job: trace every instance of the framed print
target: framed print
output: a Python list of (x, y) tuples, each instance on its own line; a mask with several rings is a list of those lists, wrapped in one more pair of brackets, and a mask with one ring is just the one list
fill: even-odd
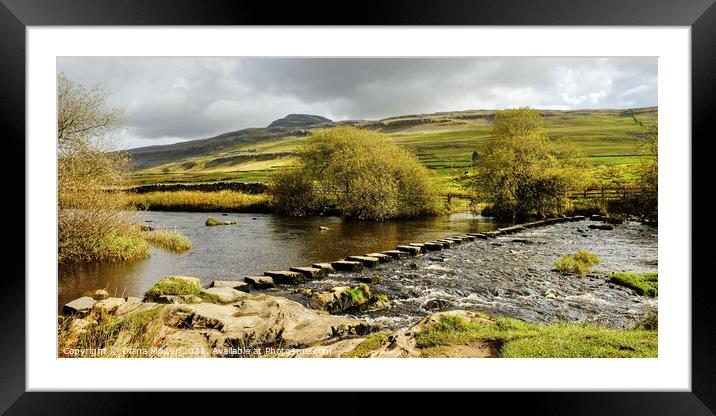
[[(121, 392), (456, 391), (529, 395), (504, 404), (510, 410), (536, 406), (550, 413), (712, 414), (714, 407), (713, 313), (709, 297), (707, 227), (694, 222), (705, 217), (709, 144), (705, 129), (714, 105), (713, 82), (716, 10), (710, 1), (601, 3), (453, 2), (437, 4), (383, 5), (322, 19), (295, 4), (279, 10), (259, 4), (173, 2), (169, 12), (160, 4), (3, 1), (3, 118), (7, 132), (6, 184), (15, 203), (5, 209), (8, 224), (23, 229), (25, 245), (8, 241), (10, 271), (3, 294), (7, 336), (3, 336), (1, 407), (11, 414), (90, 411), (112, 401), (123, 414), (142, 405)], [(356, 392), (346, 400), (362, 401)]]

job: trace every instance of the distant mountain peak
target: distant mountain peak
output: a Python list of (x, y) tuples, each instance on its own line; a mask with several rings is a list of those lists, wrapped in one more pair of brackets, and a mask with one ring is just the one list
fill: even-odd
[(290, 114), (285, 117), (274, 121), (270, 123), (268, 127), (305, 127), (323, 123), (328, 123), (333, 121), (329, 119), (321, 116), (316, 115), (302, 114)]

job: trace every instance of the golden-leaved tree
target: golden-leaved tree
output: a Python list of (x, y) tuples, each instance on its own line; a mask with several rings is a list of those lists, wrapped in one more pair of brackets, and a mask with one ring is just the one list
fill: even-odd
[(581, 158), (575, 153), (552, 143), (545, 133), (543, 120), (538, 111), (527, 109), (514, 109), (495, 112), (492, 135), (493, 139), (477, 162), (474, 186), (481, 199), (492, 202), (492, 212), (499, 217), (506, 218), (559, 215), (569, 208), (568, 191), (578, 188), (583, 181), (583, 175), (578, 162)]
[(435, 176), (417, 160), (410, 151), (394, 143), (385, 135), (348, 126), (314, 131), (296, 151), (298, 166), (291, 171), (275, 174), (270, 181), (270, 192), (274, 207), (279, 211), (294, 215), (303, 215), (313, 212), (332, 209), (349, 218), (372, 220), (415, 217), (440, 213), (444, 211), (444, 204), (440, 201), (439, 185)]
[(58, 76), (57, 91), (58, 222), (58, 259), (60, 263), (95, 261), (115, 261), (149, 256), (148, 243), (139, 237), (124, 211), (126, 204), (122, 192), (115, 192), (111, 189), (118, 186), (130, 166), (130, 159), (124, 152), (111, 151), (111, 133), (122, 124), (122, 111), (106, 104), (107, 92), (100, 87), (87, 88), (75, 82), (61, 72)]

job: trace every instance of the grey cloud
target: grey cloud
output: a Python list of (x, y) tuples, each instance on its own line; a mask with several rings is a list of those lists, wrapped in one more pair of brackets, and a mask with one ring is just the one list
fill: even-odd
[(233, 130), (264, 125), (289, 113), (313, 113), (336, 119), (382, 118), (396, 115), (468, 109), (495, 109), (527, 106), (535, 108), (571, 109), (576, 108), (619, 108), (657, 105), (657, 59), (652, 57), (598, 58), (234, 58), (95, 57), (58, 57), (58, 70), (86, 85), (100, 84), (111, 91), (110, 104), (126, 109), (127, 127), (120, 136), (127, 147), (150, 145), (206, 137)]

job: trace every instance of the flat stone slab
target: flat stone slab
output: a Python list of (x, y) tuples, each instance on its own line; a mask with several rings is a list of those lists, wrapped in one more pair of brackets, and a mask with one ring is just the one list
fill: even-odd
[(80, 314), (89, 312), (92, 308), (97, 302), (96, 300), (89, 296), (85, 296), (66, 303), (63, 307), (63, 312), (67, 314), (75, 314), (80, 313)]
[(500, 235), (503, 234), (499, 231), (493, 231), (485, 233), (489, 238), (495, 238)]
[(282, 284), (296, 284), (305, 283), (306, 279), (304, 275), (301, 273), (293, 271), (267, 271), (263, 274), (273, 278), (275, 283)]
[(340, 260), (331, 263), (334, 269), (341, 271), (359, 271), (363, 269), (363, 263), (356, 261)]
[(369, 253), (364, 256), (378, 258), (380, 263), (384, 263), (392, 261), (392, 257), (388, 255), (380, 253)]
[(424, 244), (424, 248), (428, 251), (439, 251), (443, 249), (443, 245), (441, 243), (435, 242), (427, 242), (425, 243)]
[(245, 292), (240, 291), (230, 287), (225, 286), (223, 287), (212, 287), (208, 289), (204, 290), (204, 292), (213, 295), (217, 297), (220, 303), (225, 304), (236, 302), (248, 296)]
[(424, 243), (409, 243), (408, 245), (415, 247), (418, 247), (422, 250), (420, 251), (424, 253), (427, 251), (424, 246)]
[(466, 237), (467, 241), (475, 241), (475, 236), (469, 235), (464, 236)]
[(483, 239), (483, 240), (488, 238), (489, 237), (485, 234), (483, 233), (474, 234), (476, 235), (474, 236), (478, 239)]
[(453, 245), (457, 243), (453, 242), (455, 241), (443, 239), (438, 241), (444, 244), (444, 248), (449, 248)]
[(244, 278), (244, 281), (253, 287), (260, 289), (271, 288), (275, 287), (274, 281), (271, 277), (265, 276), (250, 276)]
[(312, 263), (312, 267), (321, 269), (322, 270), (327, 274), (336, 271), (330, 263), (314, 263), (313, 265)]
[(571, 217), (576, 221), (581, 221), (586, 219), (586, 216), (580, 215), (576, 215), (578, 216)]
[(311, 279), (320, 279), (326, 276), (328, 273), (321, 268), (311, 267), (290, 267), (289, 270), (303, 274), (306, 278)]
[(384, 254), (391, 256), (393, 258), (398, 258), (405, 257), (409, 254), (408, 253), (403, 251), (397, 250), (388, 250), (381, 253)]
[(395, 248), (398, 249), (396, 250), (412, 254), (412, 255), (416, 255), (420, 254), (423, 250), (419, 247), (415, 247), (410, 245), (402, 245)]
[(248, 292), (250, 285), (244, 281), (233, 281), (219, 280), (215, 280), (211, 283), (210, 287), (226, 287), (241, 291)]
[(461, 238), (451, 237), (450, 237), (445, 240), (455, 243), (453, 244), (462, 244), (463, 240)]
[(351, 261), (357, 261), (363, 264), (364, 266), (369, 267), (373, 267), (377, 266), (380, 260), (376, 257), (362, 256), (350, 256), (346, 258), (346, 260)]

